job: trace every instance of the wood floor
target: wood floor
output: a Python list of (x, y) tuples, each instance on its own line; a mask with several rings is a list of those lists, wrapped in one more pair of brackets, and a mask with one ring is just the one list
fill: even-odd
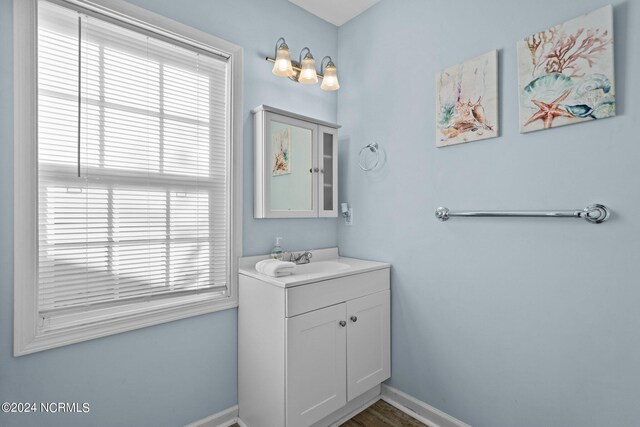
[(340, 427), (428, 427), (423, 423), (418, 421), (408, 415), (382, 400), (379, 400), (364, 411), (342, 424)]
[[(380, 400), (375, 403), (365, 410), (341, 425), (340, 427), (429, 427), (426, 425), (416, 420), (408, 415), (382, 400)], [(239, 427), (238, 423), (230, 427)]]

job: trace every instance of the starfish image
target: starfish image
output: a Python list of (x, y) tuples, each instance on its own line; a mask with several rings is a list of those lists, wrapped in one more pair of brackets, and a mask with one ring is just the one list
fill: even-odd
[(538, 120), (544, 120), (544, 128), (551, 128), (554, 118), (559, 116), (566, 117), (572, 117), (574, 116), (557, 104), (567, 98), (571, 91), (571, 88), (562, 94), (561, 96), (549, 103), (542, 102), (537, 100), (531, 100), (540, 110), (531, 116), (524, 126), (526, 126)]

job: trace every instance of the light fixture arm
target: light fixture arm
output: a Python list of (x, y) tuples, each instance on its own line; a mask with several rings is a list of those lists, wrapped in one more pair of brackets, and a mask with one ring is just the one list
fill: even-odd
[[(320, 67), (320, 75), (324, 76), (325, 71), (325, 67), (331, 65), (335, 66), (330, 56), (326, 56), (321, 60)], [(328, 60), (325, 66), (325, 60), (328, 59)]]
[(309, 48), (308, 47), (304, 47), (300, 52), (298, 64), (302, 64), (303, 55), (302, 57), (302, 55), (305, 50), (307, 51), (307, 52), (304, 57), (305, 60), (308, 56), (311, 59), (313, 59), (313, 57)]
[[(274, 53), (274, 58), (278, 57), (277, 56), (278, 49), (283, 45), (287, 48), (288, 48), (288, 44), (287, 46), (285, 39), (282, 37), (280, 37), (276, 42)], [(279, 42), (282, 41), (282, 43)]]

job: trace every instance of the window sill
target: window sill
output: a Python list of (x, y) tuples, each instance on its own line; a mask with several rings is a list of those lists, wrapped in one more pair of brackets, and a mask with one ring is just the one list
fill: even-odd
[(16, 337), (14, 356), (20, 356), (72, 344), (151, 326), (200, 315), (206, 314), (238, 307), (237, 297), (228, 297), (221, 299), (207, 300), (196, 303), (191, 302), (184, 304), (168, 303), (142, 309), (133, 310), (129, 313), (112, 320), (101, 320), (94, 323), (72, 326), (62, 329), (41, 329), (30, 337)]

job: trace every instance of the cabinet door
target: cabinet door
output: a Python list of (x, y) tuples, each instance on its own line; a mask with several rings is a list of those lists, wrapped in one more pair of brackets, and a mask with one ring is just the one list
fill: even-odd
[(337, 130), (333, 128), (323, 126), (319, 126), (318, 134), (319, 138), (318, 148), (319, 148), (318, 162), (319, 170), (319, 216), (324, 217), (337, 217), (337, 186), (338, 168), (337, 157)]
[(267, 111), (265, 115), (263, 152), (262, 177), (264, 184), (263, 206), (264, 217), (271, 218), (304, 217), (318, 217), (318, 174), (317, 155), (318, 125)]
[(356, 299), (347, 302), (347, 384), (348, 400), (355, 398), (390, 377), (390, 291), (383, 291)]
[(294, 427), (308, 426), (337, 410), (346, 404), (346, 319), (345, 303), (286, 319), (287, 326), (286, 395), (286, 425)]

